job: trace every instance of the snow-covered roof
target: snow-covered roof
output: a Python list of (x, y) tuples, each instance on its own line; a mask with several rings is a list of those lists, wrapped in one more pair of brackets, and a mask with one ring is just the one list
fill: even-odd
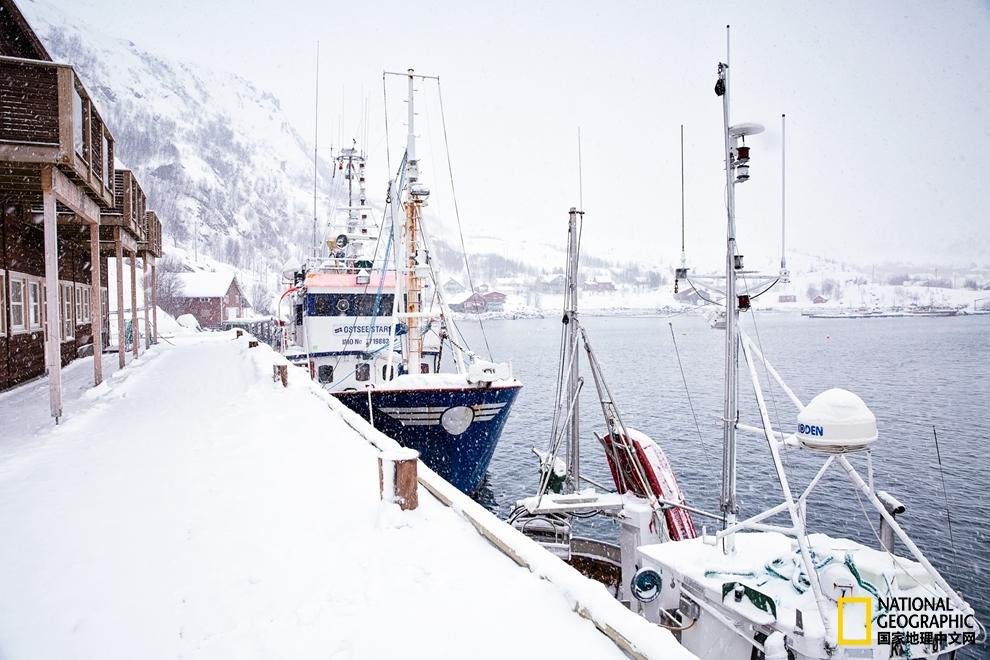
[(182, 273), (177, 274), (182, 284), (182, 290), (179, 297), (222, 297), (226, 295), (234, 278), (233, 274), (229, 273), (205, 272)]

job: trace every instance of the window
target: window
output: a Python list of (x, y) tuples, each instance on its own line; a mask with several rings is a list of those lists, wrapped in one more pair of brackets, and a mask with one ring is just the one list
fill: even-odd
[(74, 338), (73, 329), (73, 289), (71, 284), (62, 283), (60, 286), (61, 322), (61, 338), (63, 342)]
[(0, 271), (0, 334), (5, 335), (6, 333), (6, 319), (7, 315), (6, 294), (6, 275)]
[(42, 323), (41, 308), (40, 282), (36, 281), (28, 281), (28, 300), (29, 306), (28, 310), (29, 324), (32, 329), (40, 329)]
[(420, 370), (422, 374), (426, 374), (430, 373), (430, 365), (427, 363), (423, 362), (420, 366)]
[(311, 294), (307, 296), (308, 314), (314, 316), (379, 316), (391, 314), (394, 296), (390, 294), (384, 294), (380, 296), (376, 293), (367, 294)]
[(355, 376), (357, 381), (368, 381), (370, 378), (370, 365), (367, 363), (359, 363), (356, 367), (355, 372)]
[(332, 383), (334, 379), (333, 377), (334, 369), (332, 365), (320, 365), (318, 368), (318, 379), (320, 383)]
[(22, 332), (26, 330), (25, 307), (24, 291), (25, 283), (23, 279), (17, 278), (11, 278), (10, 285), (10, 304), (11, 330), (14, 332)]
[(87, 287), (83, 289), (83, 315), (85, 322), (90, 323), (92, 322), (91, 307), (91, 289)]
[(387, 364), (382, 366), (382, 380), (386, 381), (393, 380), (394, 376), (395, 369), (394, 364), (390, 370)]
[(75, 315), (75, 324), (79, 325), (85, 322), (83, 311), (83, 301), (82, 288), (78, 285), (74, 286)]

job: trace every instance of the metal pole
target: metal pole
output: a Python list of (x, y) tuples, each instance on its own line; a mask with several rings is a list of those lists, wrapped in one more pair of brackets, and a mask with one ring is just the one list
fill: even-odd
[(577, 345), (578, 334), (577, 319), (577, 288), (579, 211), (572, 206), (569, 211), (568, 236), (567, 288), (565, 294), (565, 315), (564, 319), (567, 324), (567, 333), (565, 357), (565, 364), (570, 361), (570, 372), (568, 377), (567, 400), (574, 402), (568, 425), (569, 472), (572, 487), (575, 492), (580, 491), (580, 435), (579, 404), (577, 400), (578, 389), (580, 385), (579, 360)]
[(783, 113), (781, 116), (782, 134), (781, 176), (781, 271), (786, 270), (785, 241), (785, 215), (786, 211), (785, 196), (786, 150), (786, 117)]
[[(724, 148), (727, 200), (726, 288), (725, 297), (726, 320), (725, 339), (725, 371), (723, 425), (723, 469), (721, 510), (725, 518), (725, 527), (731, 527), (737, 519), (738, 508), (736, 500), (736, 454), (737, 386), (738, 346), (737, 330), (738, 308), (736, 301), (736, 285), (734, 264), (736, 249), (734, 202), (734, 170), (729, 130), (730, 125), (729, 98), (730, 91), (729, 78), (729, 26), (727, 26), (727, 62), (719, 67), (719, 74), (724, 86), (722, 97), (724, 132)], [(724, 552), (731, 553), (734, 549), (734, 537), (730, 535), (724, 539)]]
[(316, 56), (315, 89), (314, 132), (314, 152), (313, 199), (313, 234), (312, 241), (314, 257), (318, 257), (317, 238), (317, 234), (318, 220), (317, 216), (318, 168), (318, 140), (319, 110), (319, 70), (320, 48), (319, 40), (317, 41)]

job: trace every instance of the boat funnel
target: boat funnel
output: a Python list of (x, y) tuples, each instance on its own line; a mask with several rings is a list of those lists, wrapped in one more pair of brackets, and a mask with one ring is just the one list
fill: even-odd
[(859, 451), (866, 448), (878, 438), (876, 418), (859, 396), (844, 389), (832, 388), (816, 396), (798, 416), (797, 438), (802, 445), (809, 449), (835, 454)]

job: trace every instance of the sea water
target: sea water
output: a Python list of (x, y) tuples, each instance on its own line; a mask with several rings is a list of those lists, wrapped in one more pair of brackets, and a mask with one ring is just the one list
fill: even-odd
[[(946, 579), (974, 606), (981, 621), (990, 625), (990, 339), (990, 316), (937, 318), (809, 319), (792, 313), (744, 313), (742, 326), (805, 405), (818, 393), (836, 386), (857, 393), (877, 416), (880, 438), (873, 446), (876, 487), (890, 492), (908, 507), (898, 520)], [(689, 504), (717, 513), (720, 494), (724, 352), (724, 331), (712, 329), (700, 316), (686, 315), (671, 318), (581, 317), (625, 424), (645, 432), (663, 446)], [(530, 449), (548, 447), (559, 364), (560, 319), (556, 314), (544, 319), (486, 322), (484, 330), (495, 359), (512, 361), (514, 373), (524, 384), (506, 426), (479, 499), (504, 518), (517, 498), (533, 493), (538, 483), (538, 462)], [(856, 539), (875, 548), (880, 516), (856, 495), (847, 476), (836, 465), (819, 484), (808, 505), (809, 531)], [(738, 499), (741, 519), (782, 502), (782, 498), (764, 437), (738, 434)], [(582, 473), (609, 486), (612, 481), (594, 433), (606, 428), (587, 363), (581, 367), (585, 382), (580, 402)], [(823, 461), (822, 455), (789, 448), (782, 456), (795, 496), (808, 484)], [(759, 368), (773, 426), (792, 433), (797, 427), (797, 411), (779, 387), (767, 388), (767, 373)], [(761, 427), (747, 367), (740, 357), (740, 422)], [(459, 322), (473, 349), (484, 354), (486, 345), (477, 322)], [(613, 534), (608, 524), (597, 523), (580, 531), (587, 534)], [(851, 457), (864, 479), (868, 476), (863, 455)], [(897, 554), (909, 555), (898, 541)], [(979, 657), (984, 647), (964, 657)], [(699, 529), (706, 519), (695, 517)]]

